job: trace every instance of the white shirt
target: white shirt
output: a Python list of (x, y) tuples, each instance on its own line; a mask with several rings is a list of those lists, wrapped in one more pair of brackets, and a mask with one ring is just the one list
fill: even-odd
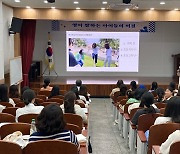
[(112, 49), (110, 48), (108, 49), (106, 49), (106, 54), (107, 56), (111, 56), (112, 54)]
[(0, 105), (0, 113), (2, 113), (2, 110), (6, 108), (6, 106)]
[[(75, 112), (76, 114), (82, 117), (84, 123), (87, 123), (87, 117), (84, 111), (79, 105), (75, 104), (74, 106)], [(64, 104), (63, 104), (59, 106), (61, 107), (61, 108), (64, 114)]]
[(92, 49), (94, 54), (97, 55), (98, 53), (99, 48), (97, 47)]
[(156, 119), (154, 123), (154, 125), (161, 124), (169, 122), (171, 122), (171, 117), (160, 117), (156, 118)]
[(13, 99), (9, 98), (9, 103), (13, 105), (14, 108), (16, 104), (14, 103)]
[(176, 130), (176, 131), (169, 135), (168, 139), (163, 143), (161, 144), (160, 149), (160, 154), (169, 154), (170, 148), (171, 145), (175, 142), (180, 141), (180, 130)]
[(17, 109), (16, 112), (16, 122), (18, 122), (18, 117), (25, 114), (39, 114), (44, 107), (45, 106), (35, 106), (34, 104), (30, 103), (29, 104), (22, 108)]

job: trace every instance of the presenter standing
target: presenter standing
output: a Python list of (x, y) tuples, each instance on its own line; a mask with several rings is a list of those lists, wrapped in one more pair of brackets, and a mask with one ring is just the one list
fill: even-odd
[(178, 88), (180, 87), (180, 65), (179, 68), (177, 71), (177, 76), (179, 77), (179, 81)]
[(109, 45), (109, 43), (107, 43), (105, 44), (106, 54), (106, 58), (104, 63), (104, 67), (106, 67), (106, 63), (108, 62), (108, 67), (110, 67), (112, 56), (112, 49)]
[(94, 63), (95, 67), (96, 67), (98, 56), (98, 52), (99, 48), (98, 48), (96, 43), (93, 43), (92, 45), (92, 49), (93, 51), (92, 56)]

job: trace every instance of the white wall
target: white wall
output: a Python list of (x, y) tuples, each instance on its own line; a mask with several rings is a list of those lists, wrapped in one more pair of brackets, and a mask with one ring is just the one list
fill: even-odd
[(2, 20), (3, 18), (3, 43), (4, 59), (4, 74), (9, 73), (10, 66), (9, 65), (9, 59), (13, 58), (14, 56), (14, 37), (13, 35), (9, 36), (8, 30), (9, 26), (11, 23), (11, 22), (13, 15), (13, 9), (7, 6), (3, 5), (2, 4), (2, 9), (3, 15)]
[[(146, 77), (144, 76), (151, 77), (172, 77), (173, 73), (173, 59), (170, 55), (180, 53), (180, 31), (178, 30), (180, 26), (180, 22), (156, 22), (156, 33), (140, 33), (140, 48), (139, 69), (139, 73), (125, 73), (119, 72), (111, 73), (101, 72), (103, 73), (93, 72), (95, 73), (90, 72), (84, 73), (80, 72), (66, 72), (66, 55), (65, 50), (66, 52), (65, 45), (65, 32), (61, 31), (57, 32), (51, 32), (52, 41), (52, 45), (54, 53), (55, 69), (59, 76), (116, 76), (135, 76)], [(44, 60), (45, 51), (47, 46), (47, 42), (48, 38), (47, 34), (51, 27), (50, 22), (41, 20), (37, 21), (35, 47), (33, 58), (35, 60)], [(43, 62), (43, 70), (45, 69), (45, 65)], [(50, 74), (54, 76), (54, 73)]]

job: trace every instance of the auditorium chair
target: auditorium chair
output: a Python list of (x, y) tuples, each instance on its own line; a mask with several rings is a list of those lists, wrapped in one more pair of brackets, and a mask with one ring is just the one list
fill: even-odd
[(12, 98), (15, 104), (19, 103), (21, 100), (20, 98)]
[(0, 106), (1, 105), (8, 107), (13, 107), (13, 105), (8, 102), (0, 102)]
[(149, 133), (148, 148), (148, 154), (152, 154), (152, 145), (159, 145), (159, 146), (166, 141), (169, 135), (175, 131), (179, 129), (180, 129), (180, 124), (178, 123), (166, 123), (164, 124), (160, 124), (151, 126), (149, 130), (150, 130)]
[(17, 107), (21, 107), (19, 108), (25, 107), (25, 106), (24, 102), (20, 102), (14, 106)]
[(49, 100), (48, 98), (46, 102), (56, 102), (60, 105), (62, 105), (64, 101), (63, 99), (55, 98), (50, 98)]
[(160, 111), (161, 114), (164, 115), (165, 109), (166, 108), (161, 108)]
[(137, 153), (139, 154), (143, 154), (147, 153), (147, 142), (145, 134), (146, 131), (150, 129), (150, 128), (154, 123), (157, 117), (162, 116), (162, 114), (158, 113), (154, 113), (152, 114), (145, 114), (141, 115), (138, 119), (137, 135)]
[(22, 154), (22, 150), (20, 146), (17, 144), (12, 142), (8, 142), (6, 141), (0, 140), (0, 153), (3, 154)]
[(61, 105), (56, 102), (43, 102), (41, 105), (45, 107), (46, 106), (50, 104), (55, 104), (59, 106), (59, 105)]
[(81, 102), (80, 103), (77, 99), (75, 104), (79, 105), (81, 108), (85, 108), (85, 103)]
[(54, 96), (51, 98), (56, 98), (63, 99), (64, 101), (64, 96), (62, 95), (56, 95), (58, 96)]
[(157, 102), (159, 103), (155, 103), (155, 104), (158, 109), (165, 108), (167, 104), (168, 103)]
[(70, 130), (74, 132), (76, 134), (81, 134), (81, 130), (82, 131), (79, 126), (73, 124), (67, 123), (65, 127), (66, 130)]
[(3, 109), (2, 113), (6, 113), (10, 114), (14, 116), (16, 116), (16, 110), (20, 107), (8, 107), (4, 109)]
[(11, 123), (1, 126), (0, 131), (1, 139), (5, 138), (7, 135), (11, 134), (16, 131), (20, 131), (23, 135), (29, 135), (30, 133), (30, 129), (31, 125), (27, 123)]
[(76, 145), (70, 142), (68, 142), (60, 140), (43, 140), (39, 141), (35, 141), (28, 144), (23, 150), (23, 154), (41, 154), (39, 153), (46, 154), (78, 154), (78, 150)]
[(170, 150), (169, 154), (179, 154), (180, 152), (180, 141), (174, 143), (170, 146)]
[(15, 116), (11, 115), (13, 114), (4, 113), (0, 113), (0, 123), (11, 122), (15, 122)]
[(61, 96), (62, 94), (63, 96), (68, 92), (65, 90), (61, 90), (59, 91)]
[(51, 92), (52, 91), (43, 90), (41, 91), (40, 92), (39, 90), (38, 95), (46, 95), (44, 96), (49, 97)]
[(36, 119), (38, 115), (39, 114), (24, 114), (18, 117), (18, 122), (27, 123), (31, 124), (33, 118), (34, 119), (36, 120)]
[(64, 113), (64, 119), (66, 122), (67, 123), (73, 124), (79, 126), (80, 130), (82, 130), (83, 126), (83, 121), (82, 117), (76, 114), (66, 113)]
[(43, 100), (44, 101), (46, 101), (47, 97), (44, 95), (37, 95), (36, 98), (39, 98)]
[[(35, 98), (35, 102), (39, 105), (40, 105), (44, 102), (45, 102), (43, 99), (39, 98)], [(41, 96), (42, 96), (42, 95), (41, 94)], [(46, 97), (46, 96), (45, 95), (45, 97)]]

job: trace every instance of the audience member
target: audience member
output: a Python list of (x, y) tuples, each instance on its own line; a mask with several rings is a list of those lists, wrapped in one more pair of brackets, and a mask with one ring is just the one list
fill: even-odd
[(165, 92), (163, 88), (160, 87), (156, 89), (157, 99), (155, 99), (155, 102), (162, 102), (164, 98)]
[(65, 123), (63, 114), (62, 110), (59, 106), (54, 104), (50, 104), (45, 107), (38, 116), (36, 122), (36, 124), (37, 132), (36, 132), (32, 134), (31, 135), (29, 139), (30, 142), (34, 141), (50, 139), (55, 139), (62, 140), (73, 143), (79, 148), (79, 145), (77, 139), (75, 135), (72, 131), (68, 130), (65, 130), (66, 123)]
[(149, 92), (145, 92), (142, 96), (141, 100), (140, 107), (144, 107), (143, 109), (139, 109), (138, 112), (137, 110), (133, 117), (131, 121), (134, 125), (138, 125), (138, 119), (140, 115), (144, 114), (155, 113), (159, 113), (159, 109), (153, 107), (152, 105), (154, 101), (154, 96)]
[(25, 90), (30, 89), (28, 86), (24, 86), (21, 90), (21, 98), (20, 98), (23, 102), (23, 94)]
[(33, 104), (35, 101), (35, 92), (33, 90), (29, 89), (28, 89), (24, 91), (22, 98), (23, 98), (23, 102), (25, 103), (25, 107), (17, 109), (16, 112), (16, 121), (18, 121), (18, 117), (25, 114), (32, 114), (30, 113), (35, 114), (39, 114), (44, 107), (42, 106), (36, 106)]
[(124, 84), (121, 84), (120, 89), (120, 96), (126, 96), (127, 88), (128, 87)]
[(124, 84), (123, 80), (118, 80), (116, 84), (116, 88), (112, 89), (112, 90), (110, 94), (111, 99), (114, 95), (114, 93), (120, 91), (120, 88), (121, 84)]
[(9, 97), (12, 98), (19, 98), (19, 94), (18, 87), (17, 85), (11, 85), (9, 88)]
[(3, 84), (1, 84), (0, 87), (0, 102), (7, 102), (8, 104), (8, 102), (14, 106), (15, 108), (15, 104), (14, 101), (10, 98), (8, 96), (8, 89), (7, 85)]
[(84, 100), (86, 104), (89, 104), (91, 102), (89, 98), (90, 94), (88, 93), (87, 88), (85, 85), (83, 85), (80, 87), (79, 94), (80, 99)]
[(56, 96), (60, 95), (59, 89), (60, 91), (59, 86), (55, 85), (56, 86), (53, 86), (50, 96), (47, 98), (53, 98), (51, 97)]
[(168, 87), (165, 92), (165, 93), (164, 97), (163, 102), (168, 103), (169, 100), (172, 96), (173, 98), (174, 92), (172, 91), (174, 91), (172, 87)]
[(169, 87), (171, 87), (173, 90), (173, 96), (176, 96), (178, 92), (178, 90), (176, 88), (176, 83), (174, 82), (170, 82)]
[(154, 92), (155, 91), (156, 92), (157, 87), (158, 89), (158, 83), (154, 81), (153, 81), (151, 86), (151, 90), (150, 88), (149, 92)]
[(76, 96), (74, 92), (70, 91), (69, 92), (65, 94), (64, 100), (64, 104), (63, 104), (60, 106), (62, 109), (64, 113), (70, 113), (80, 115), (82, 118), (84, 123), (87, 123), (87, 117), (84, 112), (83, 110), (79, 105), (75, 104), (76, 100)]
[(136, 81), (131, 81), (130, 86), (130, 90), (134, 91), (138, 88), (137, 87)]
[(44, 90), (51, 91), (53, 87), (50, 86), (50, 79), (49, 78), (45, 78), (44, 81), (43, 87), (39, 90), (43, 91)]

